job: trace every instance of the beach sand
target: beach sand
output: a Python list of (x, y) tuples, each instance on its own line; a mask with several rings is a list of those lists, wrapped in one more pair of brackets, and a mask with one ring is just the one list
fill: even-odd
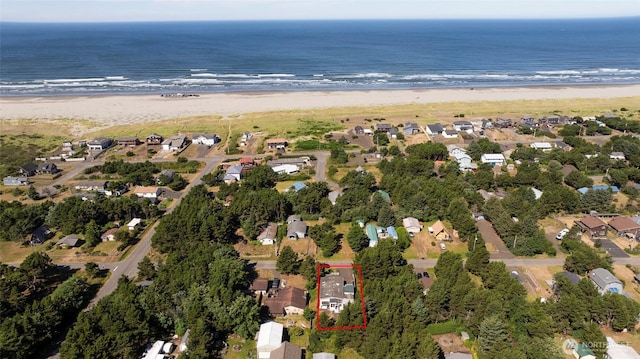
[(120, 125), (177, 118), (207, 115), (234, 116), (255, 112), (373, 106), (462, 102), (561, 99), (584, 98), (616, 98), (640, 96), (640, 85), (622, 85), (618, 86), (577, 86), (486, 88), (407, 90), (347, 91), (269, 92), (235, 93), (209, 93), (194, 97), (162, 97), (158, 95), (125, 95), (69, 97), (0, 97), (0, 119), (5, 120), (32, 119), (43, 120), (63, 119), (88, 120), (102, 128)]

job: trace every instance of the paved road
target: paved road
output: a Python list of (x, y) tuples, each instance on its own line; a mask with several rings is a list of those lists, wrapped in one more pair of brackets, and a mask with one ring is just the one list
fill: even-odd
[(626, 258), (631, 257), (626, 252), (609, 239), (605, 238), (601, 240), (602, 245), (601, 247), (605, 249), (611, 256), (613, 258)]

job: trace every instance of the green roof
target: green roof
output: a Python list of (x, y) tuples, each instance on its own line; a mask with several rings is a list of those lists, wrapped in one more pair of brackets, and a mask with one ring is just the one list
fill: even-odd
[(391, 202), (391, 199), (389, 193), (386, 193), (388, 192), (382, 190), (378, 190), (378, 192), (382, 197), (385, 201), (390, 202)]
[(592, 356), (594, 356), (594, 354), (592, 350), (586, 345), (582, 343), (581, 343), (576, 346), (575, 351), (578, 354), (579, 358), (580, 358), (591, 355)]

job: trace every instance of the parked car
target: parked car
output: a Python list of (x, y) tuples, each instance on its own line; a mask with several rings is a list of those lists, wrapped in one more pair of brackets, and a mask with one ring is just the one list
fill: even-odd
[(424, 276), (420, 273), (417, 273), (417, 278), (420, 279)]
[(569, 231), (569, 229), (566, 229), (566, 228), (562, 230), (556, 235), (556, 239), (558, 240), (562, 240), (566, 235)]
[(428, 278), (430, 277), (429, 273), (426, 271), (425, 270), (422, 274), (423, 277)]
[(440, 243), (440, 248), (442, 251), (446, 251), (447, 249), (445, 244), (444, 243)]

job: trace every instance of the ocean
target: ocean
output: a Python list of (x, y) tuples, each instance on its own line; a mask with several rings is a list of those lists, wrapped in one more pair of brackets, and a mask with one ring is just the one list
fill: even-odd
[(617, 19), (544, 20), (428, 20), (286, 21), (53, 24), (0, 23), (0, 96), (34, 96), (188, 93), (251, 91), (414, 89), (522, 86), (640, 84), (640, 18)]

